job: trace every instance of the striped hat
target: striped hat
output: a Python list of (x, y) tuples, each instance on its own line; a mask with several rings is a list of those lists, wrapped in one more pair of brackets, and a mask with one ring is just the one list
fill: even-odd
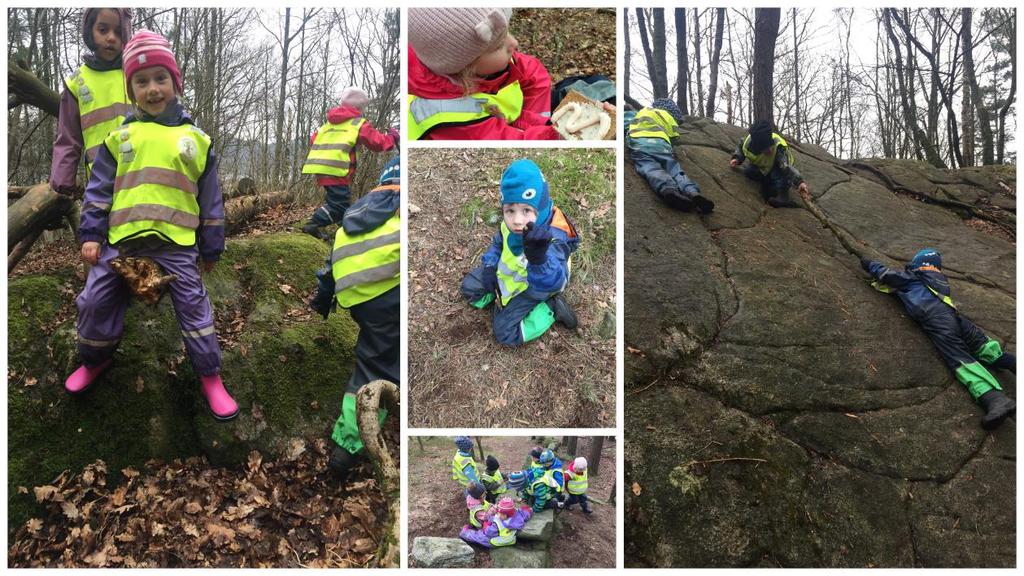
[(498, 512), (506, 515), (510, 515), (514, 513), (515, 509), (515, 504), (512, 498), (508, 497), (502, 497), (498, 502), (497, 506)]
[(171, 75), (174, 82), (175, 90), (180, 95), (183, 91), (181, 74), (178, 68), (174, 55), (166, 38), (154, 32), (144, 29), (136, 32), (124, 47), (123, 58), (125, 78), (129, 96), (131, 95), (130, 82), (132, 75), (141, 69), (156, 66), (161, 66), (167, 69)]

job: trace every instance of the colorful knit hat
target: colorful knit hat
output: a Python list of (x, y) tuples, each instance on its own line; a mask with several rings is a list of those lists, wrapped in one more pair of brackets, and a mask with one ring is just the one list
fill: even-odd
[(553, 452), (549, 449), (547, 449), (542, 452), (539, 459), (539, 462), (546, 467), (550, 466), (553, 462), (555, 458)]
[(575, 471), (580, 472), (586, 470), (588, 465), (587, 461), (585, 457), (578, 457), (574, 460), (573, 467)]
[(518, 490), (525, 484), (526, 480), (526, 473), (523, 471), (517, 471), (509, 473), (507, 484), (507, 487), (513, 490)]
[(537, 224), (543, 224), (547, 223), (551, 215), (552, 204), (547, 183), (540, 169), (531, 159), (520, 159), (511, 163), (503, 174), (500, 185), (502, 196), (502, 204), (521, 203), (527, 204), (533, 207), (537, 213)]
[(361, 111), (364, 111), (369, 102), (368, 96), (364, 90), (356, 86), (347, 86), (342, 88), (339, 94), (339, 100), (342, 105), (354, 107)]
[(130, 97), (132, 93), (130, 83), (132, 75), (141, 69), (156, 66), (161, 66), (168, 70), (172, 77), (177, 95), (183, 92), (181, 75), (169, 43), (162, 35), (144, 29), (136, 32), (126, 44), (123, 53), (123, 63), (126, 85)]
[[(103, 8), (85, 8), (83, 13), (82, 26), (83, 41), (86, 47), (91, 51), (95, 52), (96, 48), (93, 37), (92, 30), (99, 13)], [(132, 36), (132, 11), (128, 8), (112, 8), (110, 9), (118, 13), (120, 20), (120, 34), (123, 45), (127, 43)]]
[(512, 515), (515, 511), (515, 503), (513, 499), (509, 497), (503, 497), (498, 501), (497, 506), (498, 512), (507, 515)]
[(467, 436), (456, 436), (454, 440), (455, 444), (461, 451), (465, 452), (469, 452), (472, 450), (473, 446), (472, 440)]
[(652, 107), (667, 112), (679, 123), (683, 122), (684, 116), (683, 114), (677, 105), (673, 100), (666, 98), (660, 98), (652, 101)]
[(395, 156), (389, 160), (384, 166), (380, 175), (379, 180), (379, 185), (395, 184), (399, 184), (401, 171), (400, 164), (400, 156)]
[(408, 8), (408, 40), (420, 61), (434, 73), (446, 75), (457, 74), (465, 69), (480, 56), (497, 49), (505, 41), (512, 12), (511, 8)]

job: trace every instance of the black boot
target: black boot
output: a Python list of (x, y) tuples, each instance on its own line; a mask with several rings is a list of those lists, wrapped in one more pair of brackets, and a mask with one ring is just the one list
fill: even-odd
[(984, 409), (986, 413), (982, 418), (981, 423), (982, 427), (987, 430), (992, 430), (998, 427), (1006, 418), (1011, 417), (1015, 414), (1015, 402), (1009, 398), (1000, 390), (993, 389), (987, 392), (977, 399), (979, 403)]
[(586, 504), (581, 504), (584, 513), (588, 515), (593, 514), (593, 509)]
[(321, 231), (321, 227), (312, 222), (309, 222), (302, 227), (303, 232), (321, 240), (328, 240), (328, 236), (323, 232)]
[(355, 469), (361, 464), (363, 457), (361, 453), (353, 454), (342, 448), (340, 446), (334, 445), (328, 461), (328, 469), (337, 477), (343, 481), (347, 481)]
[(691, 211), (693, 207), (693, 203), (691, 199), (683, 194), (678, 188), (673, 187), (669, 187), (662, 190), (659, 195), (666, 204), (671, 208), (685, 212)]
[(1016, 360), (1014, 355), (1010, 353), (1004, 352), (1001, 356), (992, 363), (992, 367), (1000, 368), (1015, 373)]
[(768, 198), (766, 203), (775, 208), (799, 208), (800, 206), (791, 200), (788, 189), (780, 192), (776, 195)]
[(548, 304), (554, 313), (556, 321), (560, 323), (567, 328), (571, 330), (575, 330), (579, 324), (576, 316), (570, 305), (569, 305), (561, 294), (558, 294), (548, 300)]
[(715, 205), (713, 201), (699, 194), (692, 198), (692, 202), (697, 211), (701, 214), (710, 214), (714, 209)]

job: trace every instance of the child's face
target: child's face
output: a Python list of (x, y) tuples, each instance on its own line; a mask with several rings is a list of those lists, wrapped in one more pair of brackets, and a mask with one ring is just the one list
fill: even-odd
[(503, 44), (493, 51), (484, 54), (476, 59), (474, 69), (479, 76), (486, 76), (500, 72), (508, 66), (513, 54), (518, 48), (518, 40), (511, 34), (507, 35)]
[(531, 205), (523, 203), (503, 204), (503, 215), (505, 224), (512, 232), (521, 233), (525, 230), (527, 224), (531, 222), (536, 222), (537, 218), (537, 212)]
[(101, 9), (98, 13), (92, 29), (93, 41), (96, 47), (96, 54), (104, 60), (109, 61), (115, 60), (122, 52), (123, 46), (120, 17), (117, 11), (110, 9)]
[(132, 75), (131, 82), (132, 96), (139, 108), (151, 116), (158, 116), (173, 99), (175, 94), (173, 79), (169, 71), (162, 66), (151, 66), (139, 70)]

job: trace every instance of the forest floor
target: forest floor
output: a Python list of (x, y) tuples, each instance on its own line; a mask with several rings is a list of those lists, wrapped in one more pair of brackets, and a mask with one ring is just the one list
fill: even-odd
[[(613, 427), (615, 415), (615, 153), (611, 150), (430, 149), (410, 151), (409, 172), (410, 204), (419, 207), (409, 220), (409, 281), (408, 332), (410, 427)], [(557, 324), (539, 339), (517, 349), (497, 344), (491, 330), (490, 310), (477, 310), (466, 303), (460, 292), (460, 283), (490, 245), (500, 221), (499, 180), (510, 161), (523, 156), (537, 161), (549, 182), (553, 200), (575, 224), (582, 242), (572, 258), (572, 278), (564, 294), (579, 318), (579, 328), (574, 333)]]
[(615, 82), (616, 62), (616, 10), (609, 8), (588, 9), (574, 8), (516, 8), (510, 26), (510, 32), (520, 42), (520, 51), (539, 59), (547, 69), (554, 84), (567, 77), (576, 76), (603, 75)]
[[(265, 567), (318, 568), (366, 567), (374, 563), (381, 539), (387, 534), (387, 503), (366, 462), (349, 482), (342, 483), (325, 468), (331, 447), (325, 438), (309, 443), (296, 439), (281, 458), (267, 461), (257, 452), (252, 452), (244, 469), (213, 467), (203, 458), (147, 463), (142, 470), (122, 470), (126, 481), (116, 486), (107, 486), (108, 469), (100, 460), (77, 473), (64, 472), (49, 485), (32, 487), (36, 500), (45, 506), (45, 513), (12, 530), (7, 564), (12, 567), (215, 567), (261, 568)], [(394, 419), (388, 419), (384, 432), (392, 456), (399, 464), (398, 427)], [(16, 490), (28, 492), (29, 488), (20, 486)]]
[[(449, 437), (423, 437), (421, 444), (419, 438), (409, 437), (408, 535), (409, 551), (414, 538), (421, 536), (457, 538), (467, 516), (464, 496), (451, 477), (451, 462), (455, 447)], [(616, 508), (614, 504), (600, 504), (593, 501), (594, 514), (587, 516), (578, 509), (558, 512), (559, 528), (551, 544), (552, 568), (609, 568), (615, 566)], [(484, 437), (480, 439), (485, 453), (496, 457), (502, 465), (501, 469), (504, 474), (520, 469), (536, 442), (528, 436), (514, 437)], [(607, 502), (616, 478), (616, 442), (606, 439), (603, 447), (599, 475), (592, 475), (589, 480), (588, 496)], [(476, 567), (491, 567), (491, 559), (485, 550), (476, 554)], [(579, 437), (581, 449), (587, 442), (586, 437)]]

